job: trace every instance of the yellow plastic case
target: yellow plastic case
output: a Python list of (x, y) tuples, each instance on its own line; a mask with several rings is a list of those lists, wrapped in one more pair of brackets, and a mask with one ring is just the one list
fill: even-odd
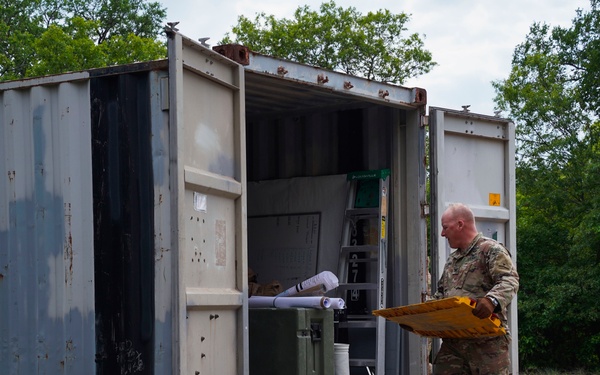
[(427, 337), (450, 338), (476, 338), (506, 335), (505, 329), (501, 327), (501, 321), (494, 315), (485, 319), (480, 319), (473, 315), (472, 311), (475, 306), (476, 302), (468, 297), (452, 297), (447, 299), (434, 300), (423, 303), (391, 308), (382, 309), (373, 311), (373, 315), (380, 316), (401, 325), (401, 327), (419, 335)]

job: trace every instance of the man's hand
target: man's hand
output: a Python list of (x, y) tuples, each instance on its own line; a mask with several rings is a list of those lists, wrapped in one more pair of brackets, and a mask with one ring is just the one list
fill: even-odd
[(494, 310), (494, 306), (488, 298), (484, 297), (478, 299), (475, 307), (472, 312), (475, 316), (481, 319), (489, 318)]

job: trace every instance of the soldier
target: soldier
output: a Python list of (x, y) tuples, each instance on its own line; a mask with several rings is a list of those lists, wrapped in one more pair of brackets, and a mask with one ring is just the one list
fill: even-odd
[(456, 249), (447, 260), (434, 297), (438, 299), (457, 296), (469, 297), (477, 301), (473, 314), (482, 320), (489, 317), (496, 312), (508, 334), (494, 337), (458, 339), (444, 339), (434, 362), (433, 374), (510, 374), (510, 361), (509, 344), (511, 339), (507, 324), (507, 307), (518, 290), (519, 284), (519, 277), (506, 248), (495, 240), (483, 236), (477, 229), (472, 211), (465, 204), (452, 204), (443, 214), (441, 220), (442, 230), (441, 235), (447, 239), (450, 247)]

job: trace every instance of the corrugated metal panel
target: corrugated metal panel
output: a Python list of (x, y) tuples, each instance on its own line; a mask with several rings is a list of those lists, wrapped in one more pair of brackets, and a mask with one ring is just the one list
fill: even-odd
[(95, 352), (92, 185), (89, 87), (86, 73), (82, 73), (0, 84), (0, 180), (0, 366), (3, 374), (92, 374), (95, 370), (94, 358)]
[(248, 155), (248, 181), (256, 181), (286, 178), (343, 174), (359, 170), (366, 170), (390, 168), (392, 145), (392, 130), (404, 116), (404, 110), (385, 106), (366, 105), (352, 107), (328, 108), (317, 111), (302, 111), (302, 103), (298, 103), (294, 111), (286, 116), (282, 114), (276, 117), (266, 116), (262, 118), (249, 118), (247, 123)]
[(143, 71), (93, 78), (90, 83), (92, 126), (94, 197), (94, 266), (96, 277), (95, 297), (96, 303), (97, 354), (96, 361), (98, 374), (154, 373), (154, 271), (155, 236), (154, 231), (154, 194), (152, 152), (151, 99), (159, 94), (152, 91), (148, 72)]
[(173, 365), (173, 307), (176, 300), (173, 291), (176, 280), (172, 270), (173, 264), (172, 237), (175, 232), (172, 228), (170, 182), (170, 155), (169, 132), (168, 91), (168, 73), (164, 71), (155, 71), (150, 74), (150, 92), (155, 93), (150, 99), (152, 144), (152, 159), (154, 183), (154, 259), (155, 311), (154, 370), (155, 374), (168, 374), (175, 373)]

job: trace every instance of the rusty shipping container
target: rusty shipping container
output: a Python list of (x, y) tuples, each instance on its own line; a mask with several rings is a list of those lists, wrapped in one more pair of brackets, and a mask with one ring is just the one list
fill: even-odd
[[(313, 272), (337, 269), (348, 172), (391, 169), (386, 284), (387, 307), (421, 303), (428, 292), (428, 271), (435, 279), (449, 249), (434, 240), (431, 270), (427, 260), (427, 216), (434, 220), (447, 203), (460, 199), (472, 205), (484, 228), (514, 248), (514, 201), (513, 126), (509, 120), (432, 107), (428, 117), (426, 90), (384, 84), (254, 53), (240, 46), (222, 46), (212, 50), (176, 32), (168, 30), (168, 59), (30, 79), (0, 83), (0, 272), (0, 372), (8, 374), (174, 374), (220, 375), (249, 373), (248, 267), (258, 267), (265, 278), (278, 265), (270, 259), (258, 265), (253, 251), (270, 232), (262, 218), (318, 219), (315, 256), (301, 261)], [(386, 343), (377, 374), (426, 374), (429, 357), (427, 341), (388, 323), (380, 338)], [(449, 173), (476, 177), (467, 194), (445, 175)], [(431, 126), (432, 170), (427, 172), (425, 138)], [(480, 146), (494, 152), (480, 155), (478, 167), (466, 162)], [(513, 355), (516, 359), (516, 305), (512, 306)], [(432, 201), (425, 195), (428, 172), (432, 178)]]

